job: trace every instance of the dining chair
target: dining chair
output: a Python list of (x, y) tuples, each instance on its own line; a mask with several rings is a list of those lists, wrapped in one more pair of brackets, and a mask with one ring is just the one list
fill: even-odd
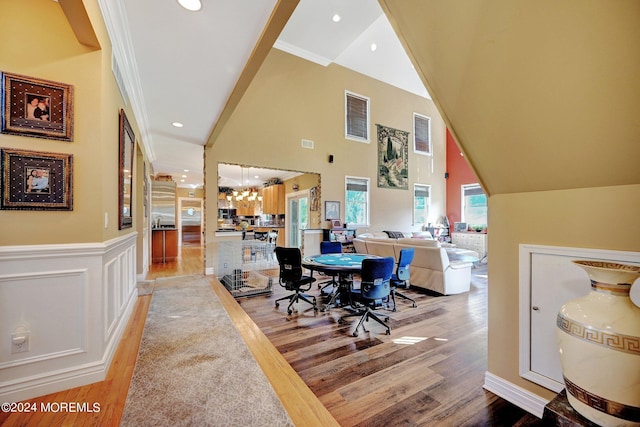
[[(340, 242), (336, 242), (322, 241), (320, 244), (320, 250), (321, 254), (342, 253), (342, 245)], [(338, 276), (337, 272), (331, 275), (331, 280), (322, 282), (318, 284), (318, 288), (322, 290), (321, 291), (330, 286), (337, 288), (339, 285), (336, 279)]]
[(304, 293), (309, 290), (316, 279), (310, 276), (303, 275), (301, 250), (296, 247), (290, 248), (280, 247), (276, 247), (275, 252), (279, 265), (279, 284), (289, 291), (294, 291), (294, 293), (278, 299), (275, 302), (275, 308), (279, 307), (279, 301), (285, 300), (289, 300), (287, 311), (290, 316), (293, 312), (292, 308), (293, 304), (301, 300), (306, 302), (312, 305), (314, 311), (318, 311), (315, 297)]
[(386, 334), (390, 335), (389, 317), (387, 316), (383, 321), (373, 310), (383, 307), (385, 298), (386, 300), (390, 294), (390, 280), (396, 260), (392, 257), (385, 257), (383, 258), (367, 258), (363, 260), (362, 265), (360, 288), (356, 290), (352, 288), (350, 292), (352, 300), (352, 308), (356, 310), (355, 312), (341, 317), (338, 321), (341, 324), (346, 322), (346, 318), (351, 317), (360, 316), (360, 320), (353, 331), (352, 335), (357, 338), (359, 329), (361, 325), (364, 331), (368, 332), (363, 323), (372, 319), (386, 328)]
[(393, 307), (392, 311), (396, 312), (396, 304), (395, 295), (413, 303), (413, 308), (417, 307), (417, 304), (415, 300), (397, 291), (398, 286), (399, 287), (409, 288), (410, 269), (410, 265), (413, 260), (415, 251), (412, 247), (409, 248), (404, 248), (400, 250), (396, 271), (392, 275), (390, 280), (391, 288), (390, 294), (393, 303)]

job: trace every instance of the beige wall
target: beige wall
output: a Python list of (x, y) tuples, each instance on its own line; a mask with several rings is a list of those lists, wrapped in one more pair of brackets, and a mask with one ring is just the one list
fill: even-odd
[[(321, 173), (322, 199), (341, 201), (344, 215), (344, 191), (346, 175), (371, 178), (371, 228), (376, 230), (389, 229), (411, 230), (416, 228), (412, 224), (412, 187), (415, 182), (431, 184), (435, 203), (432, 207), (434, 218), (445, 213), (444, 169), (445, 165), (445, 127), (432, 102), (336, 65), (324, 67), (273, 49), (212, 147), (205, 149), (207, 182), (215, 182), (218, 162), (224, 162), (317, 173)], [(432, 117), (433, 158), (414, 154), (409, 149), (409, 190), (378, 189), (376, 184), (377, 154), (376, 123), (412, 132), (413, 111)], [(365, 144), (344, 139), (344, 105), (345, 89), (370, 98), (371, 112), (370, 126), (371, 144)], [(208, 200), (217, 200), (217, 187), (208, 185), (206, 192)], [(315, 148), (311, 150), (300, 147), (302, 138), (314, 141)], [(215, 225), (217, 211), (208, 209), (207, 222)], [(207, 227), (207, 243), (214, 239), (213, 228)], [(207, 267), (211, 267), (211, 255), (207, 249)], [(328, 163), (328, 154), (334, 154), (334, 163)]]
[[(130, 233), (133, 229), (118, 231), (118, 111), (124, 105), (111, 71), (111, 47), (97, 2), (87, 1), (85, 7), (101, 46), (98, 51), (82, 45), (77, 40), (58, 3), (47, 0), (35, 0), (27, 2), (0, 0), (0, 70), (74, 85), (74, 141), (70, 142), (11, 135), (0, 134), (0, 147), (73, 154), (73, 211), (0, 211), (0, 245), (10, 245), (99, 242)], [(137, 127), (132, 112), (126, 111), (132, 125), (137, 134)], [(105, 212), (109, 218), (109, 225), (105, 228)]]
[(519, 316), (518, 306), (519, 296), (519, 273), (518, 268), (519, 244), (528, 244), (631, 251), (640, 251), (640, 224), (637, 219), (638, 209), (640, 205), (640, 185), (623, 186), (496, 195), (489, 198), (490, 226), (489, 252), (490, 256), (489, 269), (489, 371), (518, 385), (550, 399), (556, 395), (521, 378), (518, 374)]
[(527, 2), (507, 0), (471, 1), (460, 7), (457, 3), (431, 0), (380, 0), (395, 29), (407, 47), (418, 70), (462, 150), (489, 194), (489, 372), (549, 399), (555, 394), (519, 377), (518, 368), (518, 245), (522, 243), (634, 251), (640, 251), (640, 231), (637, 216), (640, 206), (640, 169), (636, 166), (640, 155), (640, 102), (640, 57), (638, 51), (640, 36), (640, 3), (634, 0), (611, 2), (585, 2), (580, 0)]

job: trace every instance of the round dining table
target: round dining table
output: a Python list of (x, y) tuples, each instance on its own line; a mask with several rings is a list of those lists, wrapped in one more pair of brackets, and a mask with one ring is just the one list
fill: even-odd
[(339, 285), (333, 292), (329, 301), (324, 307), (323, 311), (337, 305), (345, 305), (349, 303), (349, 294), (351, 283), (350, 277), (354, 274), (359, 274), (362, 269), (362, 261), (367, 258), (379, 258), (379, 256), (367, 254), (349, 253), (333, 253), (329, 254), (322, 254), (307, 256), (303, 257), (302, 262), (303, 267), (312, 271), (317, 271), (326, 274), (339, 276)]

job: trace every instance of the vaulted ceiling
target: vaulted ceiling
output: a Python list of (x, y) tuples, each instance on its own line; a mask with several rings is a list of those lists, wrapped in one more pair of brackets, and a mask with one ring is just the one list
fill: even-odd
[[(181, 8), (176, 0), (159, 3), (151, 0), (119, 1), (100, 1), (114, 46), (114, 56), (123, 78), (122, 84), (138, 120), (143, 143), (155, 173), (170, 173), (180, 185), (194, 187), (203, 183), (203, 145), (214, 143), (216, 134), (225, 123), (270, 49), (274, 47), (326, 66), (335, 63), (428, 98), (426, 90), (376, 0), (266, 0), (262, 1), (232, 0), (204, 1), (201, 11), (191, 12)], [(182, 123), (183, 127), (172, 126), (174, 122)], [(333, 19), (336, 14), (341, 18), (337, 23)]]

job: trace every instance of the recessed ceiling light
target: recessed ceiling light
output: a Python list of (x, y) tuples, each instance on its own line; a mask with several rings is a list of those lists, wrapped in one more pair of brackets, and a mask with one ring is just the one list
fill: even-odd
[(184, 126), (182, 123), (178, 122), (174, 122), (171, 124), (175, 127), (176, 127), (180, 128)]
[(372, 43), (370, 47), (372, 52), (375, 52), (377, 49), (377, 45), (376, 43)]
[(200, 0), (178, 0), (178, 3), (184, 8), (190, 11), (198, 11), (202, 8), (202, 4)]
[(184, 178), (187, 178), (187, 175), (183, 175), (180, 177)]
[(186, 172), (189, 172), (189, 169), (185, 169), (182, 171)]
[(183, 179), (181, 179), (181, 182), (185, 182), (185, 180)]
[(341, 16), (338, 14), (334, 14), (332, 18), (333, 22), (337, 22), (336, 23), (340, 21), (341, 20)]

